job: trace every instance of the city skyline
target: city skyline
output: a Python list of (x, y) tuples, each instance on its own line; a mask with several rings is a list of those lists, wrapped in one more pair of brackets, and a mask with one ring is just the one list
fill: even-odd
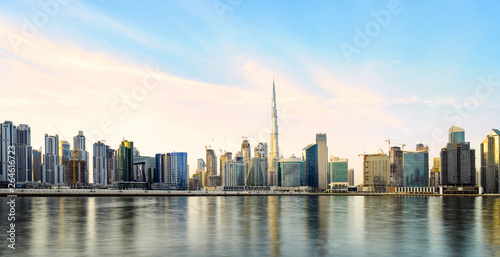
[[(234, 152), (241, 145), (241, 136), (248, 136), (252, 147), (261, 142), (270, 142), (270, 82), (274, 75), (276, 82), (280, 156), (301, 156), (302, 148), (314, 142), (315, 133), (327, 133), (329, 154), (348, 158), (357, 183), (362, 180), (362, 153), (376, 153), (379, 147), (388, 153), (386, 139), (407, 139), (396, 143), (411, 146), (421, 143), (429, 145), (429, 159), (436, 157), (447, 142), (447, 130), (452, 124), (464, 128), (478, 159), (480, 144), (493, 128), (499, 128), (495, 116), (498, 110), (498, 56), (492, 43), (498, 29), (490, 22), (496, 1), (486, 5), (446, 2), (433, 4), (432, 15), (418, 16), (429, 7), (407, 1), (381, 1), (369, 3), (326, 3), (306, 6), (310, 11), (303, 16), (299, 6), (286, 5), (281, 2), (271, 3), (243, 1), (222, 14), (209, 2), (189, 3), (171, 0), (137, 6), (132, 2), (112, 4), (54, 1), (58, 7), (41, 6), (38, 2), (5, 2), (0, 4), (0, 34), (7, 35), (0, 40), (0, 81), (3, 90), (0, 104), (4, 120), (30, 125), (33, 150), (44, 146), (44, 133), (68, 140), (82, 130), (89, 140), (88, 146), (104, 138), (115, 149), (123, 138), (133, 141), (143, 156), (176, 151), (189, 152), (190, 174), (194, 173), (197, 158), (205, 157), (204, 145), (211, 144), (219, 157), (219, 148)], [(369, 44), (347, 58), (342, 50), (343, 43), (356, 47), (356, 34), (378, 21), (381, 32), (371, 37)], [(152, 20), (146, 23), (133, 20), (133, 12), (150, 14)], [(389, 12), (391, 19), (380, 22), (380, 14)], [(48, 18), (46, 23), (32, 21), (43, 14)], [(481, 10), (481, 18), (470, 12), (471, 8)], [(478, 109), (470, 106), (476, 99), (480, 102)], [(103, 23), (114, 31), (99, 29)], [(260, 21), (252, 17), (268, 13)], [(388, 3), (400, 3), (396, 8), (389, 8)], [(294, 23), (294, 17), (303, 17), (302, 22)], [(452, 8), (443, 17), (444, 6)]]

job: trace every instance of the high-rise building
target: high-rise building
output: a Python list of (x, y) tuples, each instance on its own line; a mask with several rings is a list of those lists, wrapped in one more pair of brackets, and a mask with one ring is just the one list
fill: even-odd
[(328, 176), (328, 155), (327, 138), (326, 134), (324, 134), (318, 133), (320, 134), (316, 134), (316, 143), (318, 146), (318, 185), (321, 191), (328, 188), (327, 178)]
[(500, 173), (500, 131), (496, 129), (492, 129), (491, 134), (487, 136), (485, 140), (481, 144), (481, 185), (483, 188), (484, 193), (499, 193), (499, 189), (498, 182), (500, 176), (499, 171)]
[[(12, 174), (17, 182), (17, 177), (18, 165), (17, 160), (14, 167), (9, 164), (9, 159), (16, 158), (15, 150), (17, 139), (17, 130), (15, 125), (10, 121), (6, 121), (0, 125), (1, 129), (1, 148), (0, 152), (1, 156), (0, 177), (0, 182), (7, 182), (11, 178), (10, 174)], [(14, 173), (8, 172), (14, 168)]]
[(384, 153), (380, 150), (378, 154), (370, 154), (364, 155), (364, 180), (363, 182), (364, 186), (390, 186), (390, 157)]
[(328, 184), (333, 183), (341, 182), (345, 182), (347, 183), (349, 182), (348, 175), (348, 159), (341, 158), (332, 156), (329, 163), (328, 178)]
[(207, 180), (206, 186), (212, 187), (219, 186), (218, 182), (220, 181), (220, 176), (217, 175), (217, 156), (215, 155), (215, 151), (212, 149), (208, 149), (207, 147), (206, 152), (206, 156), (207, 164), (206, 168), (207, 176), (208, 182)]
[(31, 134), (30, 127), (25, 124), (20, 124), (16, 130), (17, 134), (16, 139), (17, 173), (17, 177), (16, 181), (20, 182), (33, 181), (32, 157)]
[(43, 159), (44, 159), (42, 169), (42, 182), (51, 184), (55, 184), (64, 183), (63, 176), (63, 168), (59, 161), (60, 159), (58, 155), (59, 138), (57, 134), (54, 136), (50, 136), (47, 134), (45, 134), (45, 153)]
[(75, 186), (76, 188), (77, 184), (89, 185), (87, 184), (89, 184), (88, 177), (87, 178), (88, 171), (86, 170), (88, 166), (86, 161), (80, 160), (76, 160), (76, 158), (73, 162), (73, 160), (65, 161), (63, 162), (64, 178), (64, 183), (68, 185)]
[(302, 152), (302, 156), (304, 161), (304, 166), (305, 166), (304, 170), (305, 174), (305, 185), (314, 188), (318, 188), (318, 145), (316, 144), (312, 144), (305, 147)]
[(197, 169), (200, 170), (205, 170), (206, 166), (204, 159), (200, 158), (197, 161)]
[(106, 167), (107, 173), (107, 180), (108, 184), (112, 184), (114, 182), (118, 181), (118, 177), (116, 165), (116, 151), (108, 146), (106, 146), (106, 163), (107, 169)]
[(186, 152), (175, 152), (171, 153), (167, 153), (165, 158), (166, 160), (166, 164), (165, 166), (166, 170), (164, 178), (165, 178), (165, 184), (170, 185), (178, 189), (187, 190), (188, 179), (187, 154)]
[(433, 167), (431, 171), (430, 178), (430, 187), (439, 187), (440, 183), (440, 166), (441, 166), (440, 162), (440, 158), (434, 158), (433, 163)]
[(165, 161), (165, 154), (156, 154), (155, 158), (156, 166), (155, 183), (164, 183), (165, 169), (166, 162)]
[(268, 161), (269, 173), (269, 177), (268, 181), (270, 186), (276, 186), (278, 178), (277, 174), (278, 170), (278, 162), (280, 158), (279, 154), (278, 135), (277, 111), (276, 100), (276, 95), (274, 79), (273, 80), (273, 88), (271, 117), (272, 119), (272, 131), (270, 137), (270, 149)]
[(267, 186), (267, 159), (263, 159), (254, 157), (244, 161), (245, 179), (245, 186)]
[(429, 171), (428, 148), (423, 146), (424, 145), (418, 144), (416, 152), (405, 151), (403, 156), (404, 170), (404, 187), (429, 187)]
[(354, 169), (349, 169), (348, 172), (348, 182), (349, 186), (354, 186), (355, 184), (354, 173)]
[(133, 170), (134, 165), (133, 154), (133, 142), (125, 140), (123, 140), (120, 145), (115, 154), (116, 158), (116, 163), (117, 163), (116, 167), (118, 175), (117, 181), (133, 181)]
[(103, 143), (104, 142), (99, 141), (93, 144), (93, 184), (96, 185), (98, 184), (103, 185), (108, 185), (108, 179), (107, 162), (106, 158), (107, 152), (106, 150), (108, 146)]
[(87, 172), (85, 175), (85, 180), (88, 184), (89, 180), (89, 167), (88, 169), (89, 161), (89, 155), (87, 150), (86, 149), (86, 142), (84, 134), (83, 136), (83, 131), (78, 131), (78, 135), (76, 135), (73, 139), (73, 143), (74, 151), (78, 152), (77, 153), (77, 156), (75, 156), (76, 161), (84, 161), (86, 164), (85, 172)]
[(400, 147), (391, 147), (389, 154), (391, 162), (390, 165), (390, 186), (395, 187), (403, 187), (404, 183), (404, 177), (403, 156), (403, 152)]
[(292, 155), (290, 158), (280, 159), (278, 167), (278, 181), (277, 186), (288, 187), (296, 187), (303, 186), (306, 184), (305, 180), (304, 163), (301, 159), (296, 157)]
[(222, 185), (226, 187), (244, 186), (245, 181), (244, 167), (244, 163), (242, 160), (236, 161), (238, 160), (234, 160), (230, 159), (232, 160), (228, 160), (223, 163), (222, 180)]
[(452, 186), (461, 187), (466, 186), (471, 187), (476, 186), (475, 150), (470, 148), (470, 143), (465, 141), (465, 133), (463, 129), (453, 126), (450, 130), (450, 141), (447, 145), (447, 147), (442, 149), (440, 154), (441, 160), (441, 185), (446, 186)]
[(42, 149), (41, 146), (39, 150), (32, 150), (32, 159), (33, 177), (33, 181), (42, 181)]

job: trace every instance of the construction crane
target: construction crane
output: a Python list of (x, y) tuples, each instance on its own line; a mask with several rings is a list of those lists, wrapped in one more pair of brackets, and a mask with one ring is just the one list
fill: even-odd
[[(73, 166), (73, 183), (76, 185), (79, 181), (76, 180), (76, 158), (79, 157), (79, 150), (77, 146), (73, 151), (70, 150), (71, 154), (72, 152)], [(61, 136), (67, 143), (68, 141), (55, 125), (53, 125), (54, 127)]]

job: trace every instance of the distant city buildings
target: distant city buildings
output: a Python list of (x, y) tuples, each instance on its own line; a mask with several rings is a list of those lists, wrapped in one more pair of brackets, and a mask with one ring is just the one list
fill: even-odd
[(395, 187), (403, 187), (404, 185), (404, 167), (403, 162), (404, 164), (403, 155), (403, 150), (399, 147), (395, 146), (397, 147), (391, 147), (390, 150), (389, 154), (390, 158), (390, 186)]
[(107, 153), (106, 148), (107, 150), (107, 145), (100, 141), (99, 141), (93, 144), (93, 184), (107, 185), (108, 183), (108, 173), (107, 169), (108, 167), (106, 157)]
[(304, 162), (305, 182), (305, 186), (307, 186), (313, 188), (318, 188), (318, 152), (318, 145), (316, 144), (311, 144), (307, 146), (302, 150), (302, 158)]
[(348, 172), (348, 184), (349, 186), (353, 186), (355, 185), (355, 181), (354, 177), (355, 177), (354, 169), (349, 169)]
[(324, 190), (328, 188), (328, 183), (327, 179), (328, 175), (328, 155), (327, 138), (326, 134), (324, 134), (318, 133), (320, 134), (316, 134), (316, 143), (318, 146), (318, 186), (320, 190)]
[(17, 166), (16, 181), (20, 182), (33, 181), (33, 171), (32, 164), (33, 166), (32, 156), (31, 135), (31, 131), (29, 126), (25, 124), (20, 124), (16, 130), (17, 134), (15, 140), (15, 149), (17, 160)]
[(120, 145), (116, 151), (116, 160), (117, 166), (116, 164), (117, 176), (117, 181), (133, 181), (134, 160), (133, 159), (134, 155), (133, 154), (133, 148), (134, 150), (133, 142), (125, 140), (123, 140)]
[(440, 183), (441, 185), (440, 178), (440, 168), (441, 164), (440, 162), (440, 158), (434, 158), (433, 162), (433, 166), (430, 173), (430, 181), (429, 186), (432, 187), (439, 187)]
[(60, 161), (58, 153), (59, 139), (58, 135), (52, 136), (45, 134), (45, 153), (43, 159), (42, 178), (42, 182), (52, 184), (59, 184), (64, 182), (63, 177), (63, 168), (59, 161)]

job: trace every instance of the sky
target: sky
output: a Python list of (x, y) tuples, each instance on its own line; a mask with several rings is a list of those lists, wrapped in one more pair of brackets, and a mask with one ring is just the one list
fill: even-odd
[(191, 175), (195, 171), (197, 158), (205, 158), (205, 147), (211, 146), (219, 156), (221, 151), (237, 153), (245, 136), (253, 147), (260, 142), (270, 142), (272, 82), (276, 83), (280, 152), (284, 157), (301, 156), (303, 147), (315, 142), (315, 133), (327, 133), (329, 155), (350, 159), (348, 168), (355, 168), (355, 184), (362, 183), (362, 154), (377, 153), (379, 148), (387, 153), (389, 138), (392, 146), (405, 145), (405, 150), (414, 150), (417, 143), (429, 145), (431, 159), (439, 156), (440, 149), (446, 146), (448, 129), (454, 124), (465, 129), (467, 139), (476, 150), (492, 128), (499, 128), (500, 68), (498, 1), (306, 1), (186, 0), (118, 1), (43, 0), (39, 1), (0, 1), (0, 119), (31, 126), (33, 149), (44, 147), (44, 134), (57, 135), (71, 143), (81, 129), (87, 137), (87, 150), (92, 154), (91, 144), (101, 139), (115, 149), (123, 139), (133, 141), (143, 157), (168, 152), (187, 152)]

